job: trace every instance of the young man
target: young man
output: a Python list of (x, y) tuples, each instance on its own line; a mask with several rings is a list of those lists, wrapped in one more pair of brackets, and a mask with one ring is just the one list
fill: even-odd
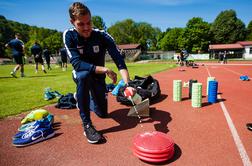
[(62, 71), (66, 71), (67, 69), (67, 53), (65, 48), (61, 48), (59, 52), (59, 54), (61, 57), (61, 63)]
[(34, 57), (35, 65), (35, 71), (37, 74), (38, 70), (38, 64), (40, 63), (42, 67), (43, 72), (46, 73), (45, 66), (44, 68), (44, 63), (42, 57), (42, 49), (40, 45), (36, 42), (35, 42), (33, 46), (31, 48), (31, 53)]
[[(84, 130), (84, 135), (86, 136), (89, 143), (96, 143), (103, 139), (102, 135), (96, 130), (92, 124), (90, 117), (90, 111), (95, 112), (100, 118), (106, 118), (108, 114), (107, 105), (107, 97), (105, 80), (106, 74), (115, 84), (117, 80), (117, 74), (109, 68), (104, 67), (106, 49), (117, 66), (124, 81), (127, 84), (130, 80), (128, 71), (124, 61), (118, 50), (112, 37), (107, 32), (92, 29), (91, 12), (85, 5), (79, 2), (76, 2), (71, 5), (69, 9), (70, 21), (74, 27), (74, 28), (66, 30), (63, 34), (64, 43), (71, 63), (74, 69), (73, 73), (73, 77), (77, 85), (76, 92), (76, 96), (81, 119), (82, 119)], [(135, 92), (135, 89), (131, 89)]]
[(24, 74), (24, 63), (23, 59), (24, 55), (24, 43), (18, 38), (20, 38), (20, 34), (19, 33), (15, 34), (15, 39), (13, 39), (4, 46), (9, 47), (12, 49), (12, 55), (16, 63), (17, 64), (13, 70), (10, 74), (14, 77), (16, 78), (16, 71), (20, 68), (21, 73), (21, 77), (22, 77), (26, 76)]
[(46, 47), (43, 51), (43, 54), (47, 64), (47, 68), (48, 70), (52, 70), (51, 66), (50, 65), (51, 53)]

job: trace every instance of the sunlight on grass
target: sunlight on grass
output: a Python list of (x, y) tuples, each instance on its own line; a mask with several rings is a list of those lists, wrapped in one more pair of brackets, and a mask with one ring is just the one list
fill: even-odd
[[(1, 96), (0, 101), (0, 118), (2, 118), (10, 115), (14, 115), (50, 104), (56, 103), (58, 99), (54, 99), (49, 101), (45, 101), (43, 97), (45, 87), (49, 87), (53, 89), (51, 90), (56, 90), (63, 94), (71, 93), (75, 92), (75, 83), (73, 82), (71, 73), (72, 69), (71, 64), (67, 71), (63, 72), (58, 66), (54, 65), (51, 67), (54, 69), (45, 74), (40, 70), (36, 75), (34, 65), (25, 65), (25, 78), (21, 78), (19, 70), (17, 73), (18, 78), (12, 78), (10, 74), (15, 65), (0, 65), (0, 92)], [(127, 64), (131, 79), (133, 79), (135, 75), (144, 76), (152, 74), (175, 67), (174, 64), (159, 63), (161, 64), (153, 63), (141, 64), (131, 63)], [(118, 80), (122, 79), (116, 67), (113, 63), (107, 63), (107, 66), (117, 72), (118, 76)], [(106, 83), (111, 83), (110, 78), (106, 78)]]

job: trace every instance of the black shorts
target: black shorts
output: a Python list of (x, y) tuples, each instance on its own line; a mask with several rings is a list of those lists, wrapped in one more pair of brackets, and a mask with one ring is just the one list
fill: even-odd
[(14, 60), (15, 60), (16, 64), (22, 64), (23, 66), (24, 62), (23, 57), (22, 55), (15, 55), (17, 56), (13, 56)]
[(34, 59), (36, 64), (37, 63), (43, 64), (43, 60), (40, 56), (40, 58), (36, 58)]
[(61, 57), (62, 64), (63, 63), (67, 63), (67, 57)]
[(50, 58), (45, 58), (47, 64), (50, 64)]

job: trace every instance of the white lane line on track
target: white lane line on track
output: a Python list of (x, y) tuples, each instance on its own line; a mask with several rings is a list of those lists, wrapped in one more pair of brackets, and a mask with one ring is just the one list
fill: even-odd
[(252, 66), (252, 64), (226, 64), (212, 63), (204, 63), (205, 66)]
[(244, 75), (238, 72), (236, 72), (232, 70), (228, 69), (224, 67), (222, 68), (233, 73), (239, 76)]
[(206, 67), (206, 69), (208, 73), (209, 77), (211, 77), (211, 75), (208, 69), (208, 67)]
[[(236, 146), (238, 150), (244, 166), (252, 166), (252, 164), (248, 155), (238, 134), (237, 130), (235, 126), (223, 101), (221, 101), (220, 104), (226, 120), (230, 130)], [(211, 76), (210, 72), (206, 66), (207, 71), (209, 76)], [(218, 99), (220, 100), (221, 99), (221, 95), (218, 95)]]

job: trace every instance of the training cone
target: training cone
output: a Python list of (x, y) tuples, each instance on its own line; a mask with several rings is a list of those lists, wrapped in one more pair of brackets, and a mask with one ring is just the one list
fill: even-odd
[(174, 154), (174, 142), (171, 137), (164, 133), (156, 131), (152, 131), (154, 132), (146, 132), (136, 135), (133, 140), (133, 153), (140, 159), (144, 161), (156, 163), (163, 162), (168, 160), (172, 158)]

